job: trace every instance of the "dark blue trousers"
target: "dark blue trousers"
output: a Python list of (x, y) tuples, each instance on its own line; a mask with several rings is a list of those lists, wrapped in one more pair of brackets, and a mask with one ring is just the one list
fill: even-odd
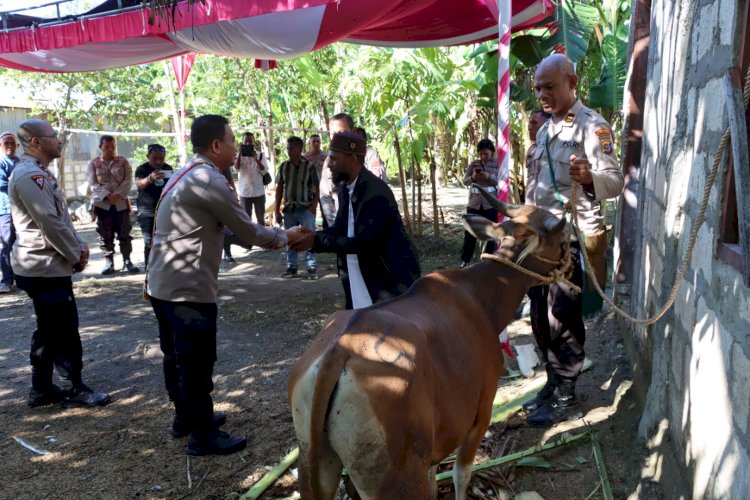
[[(532, 287), (529, 291), (531, 324), (533, 333), (544, 359), (558, 375), (567, 378), (576, 378), (580, 373), (584, 360), (585, 327), (582, 316), (582, 294), (576, 293), (563, 283), (554, 283), (549, 285)], [(583, 277), (579, 245), (571, 242), (571, 252), (574, 268), (570, 281), (583, 288)]]
[(2, 244), (2, 248), (0, 251), (0, 270), (2, 274), (2, 279), (0, 282), (11, 286), (15, 282), (10, 260), (11, 249), (15, 239), (15, 233), (10, 214), (5, 215), (0, 215), (0, 240)]
[(25, 277), (16, 275), (17, 286), (26, 292), (32, 300), (37, 320), (37, 327), (32, 336), (30, 359), (32, 370), (32, 388), (39, 392), (48, 392), (52, 384), (53, 365), (62, 381), (62, 389), (68, 389), (82, 385), (81, 377), (82, 365), (82, 347), (78, 330), (79, 324), (76, 302), (73, 294), (71, 277)]
[(216, 360), (216, 339), (217, 307), (216, 303), (174, 302), (166, 301), (151, 297), (151, 303), (157, 318), (159, 327), (160, 346), (164, 355), (163, 364), (166, 389), (174, 405), (177, 416), (190, 425), (193, 436), (199, 438), (213, 430), (213, 405), (211, 394), (213, 387), (212, 377), (214, 364)]

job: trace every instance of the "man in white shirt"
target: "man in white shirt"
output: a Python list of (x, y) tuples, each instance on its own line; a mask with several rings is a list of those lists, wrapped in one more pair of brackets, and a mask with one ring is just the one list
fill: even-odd
[[(243, 205), (246, 211), (251, 218), (254, 210), (258, 224), (264, 225), (265, 204), (266, 198), (265, 187), (271, 180), (270, 174), (266, 176), (269, 171), (266, 157), (255, 145), (254, 133), (246, 132), (243, 136), (243, 142), (234, 165), (239, 175), (237, 189)], [(265, 176), (267, 182), (263, 181)]]

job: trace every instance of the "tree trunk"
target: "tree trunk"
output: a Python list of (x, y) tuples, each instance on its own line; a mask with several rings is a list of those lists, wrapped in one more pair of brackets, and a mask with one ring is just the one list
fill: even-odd
[[(59, 134), (62, 138), (61, 154), (57, 163), (57, 173), (58, 181), (63, 192), (63, 194), (66, 198), (70, 196), (68, 189), (66, 176), (65, 175), (65, 155), (68, 144), (68, 131), (60, 127)], [(78, 195), (77, 186), (73, 186), (73, 193), (76, 197)], [(75, 183), (75, 174), (73, 177)]]
[[(276, 159), (274, 143), (273, 120), (273, 114), (271, 94), (270, 87), (270, 83), (269, 79), (266, 79), (266, 95), (268, 110), (268, 152), (273, 168), (276, 169)], [(274, 171), (273, 175), (275, 179), (275, 170)]]
[(437, 195), (437, 189), (436, 174), (437, 166), (433, 155), (430, 161), (430, 176), (432, 200), (433, 220), (433, 232), (434, 236), (439, 237), (440, 235), (440, 227), (438, 214)]
[(324, 129), (328, 131), (328, 125), (330, 121), (330, 117), (329, 115), (328, 108), (324, 100), (321, 100), (319, 104), (320, 104), (324, 121)]
[(410, 234), (413, 234), (410, 215), (409, 217), (409, 208), (406, 189), (404, 169), (403, 168), (400, 144), (396, 130), (394, 128), (394, 146), (398, 162), (399, 174), (399, 178), (401, 189), (404, 218), (404, 222), (407, 230)]
[(174, 131), (176, 135), (176, 141), (181, 164), (187, 163), (187, 151), (184, 139), (185, 135), (180, 118), (177, 101), (174, 94), (174, 89), (173, 76), (170, 70), (169, 63), (164, 59), (163, 64), (164, 69), (169, 85), (170, 108), (172, 113)]
[(423, 234), (422, 205), (422, 176), (419, 167), (413, 154), (411, 155), (412, 169), (412, 186), (416, 185), (416, 201), (414, 201), (416, 210), (416, 235), (420, 238)]

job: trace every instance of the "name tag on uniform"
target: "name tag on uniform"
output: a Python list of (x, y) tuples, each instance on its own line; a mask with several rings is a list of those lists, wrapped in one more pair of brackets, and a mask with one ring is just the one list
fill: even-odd
[(580, 143), (576, 141), (572, 140), (568, 140), (562, 142), (563, 147), (571, 149), (579, 150), (580, 148)]
[[(493, 186), (489, 186), (491, 187), (484, 187), (485, 191), (490, 192), (496, 192), (497, 190), (497, 188)], [(479, 194), (480, 192), (477, 188), (473, 187), (471, 189), (471, 193), (474, 194)]]

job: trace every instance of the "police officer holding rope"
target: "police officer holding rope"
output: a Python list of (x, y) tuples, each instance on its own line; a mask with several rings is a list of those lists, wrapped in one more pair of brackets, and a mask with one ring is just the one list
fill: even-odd
[[(537, 148), (534, 158), (539, 167), (535, 176), (529, 177), (526, 193), (526, 204), (538, 206), (562, 216), (564, 205), (571, 200), (573, 182), (580, 184), (576, 201), (579, 227), (588, 243), (603, 242), (606, 249), (606, 236), (600, 201), (620, 195), (625, 184), (615, 152), (611, 127), (602, 116), (583, 105), (576, 95), (577, 78), (572, 62), (563, 54), (553, 54), (542, 61), (536, 70), (534, 88), (543, 110), (553, 116), (541, 127), (537, 135)], [(548, 286), (537, 286), (530, 289), (532, 330), (545, 362), (547, 374), (547, 382), (534, 399), (523, 406), (528, 413), (527, 420), (531, 425), (550, 425), (559, 421), (581, 418), (574, 387), (584, 361), (585, 328), (582, 316), (582, 297), (563, 283), (555, 283)], [(570, 244), (574, 267), (571, 282), (582, 287), (584, 277), (581, 264), (579, 243), (575, 241)]]

